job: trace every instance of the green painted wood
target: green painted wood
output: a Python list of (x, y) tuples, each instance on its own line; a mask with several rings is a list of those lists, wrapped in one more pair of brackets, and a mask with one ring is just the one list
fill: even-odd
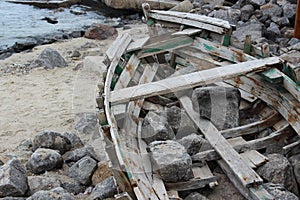
[(283, 82), (283, 77), (281, 73), (277, 73), (279, 72), (274, 68), (267, 70), (261, 73), (263, 74), (261, 74), (268, 82), (276, 84), (279, 84)]

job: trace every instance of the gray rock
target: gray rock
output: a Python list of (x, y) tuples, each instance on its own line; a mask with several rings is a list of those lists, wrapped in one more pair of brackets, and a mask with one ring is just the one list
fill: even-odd
[(188, 154), (192, 156), (199, 152), (211, 149), (212, 148), (208, 141), (206, 140), (201, 136), (194, 133), (192, 134), (187, 136), (182, 138), (182, 139), (176, 141), (185, 147), (187, 151)]
[(270, 44), (269, 47), (270, 54), (271, 53), (278, 56), (281, 54), (279, 52), (280, 48), (278, 44)]
[(252, 15), (254, 10), (254, 7), (250, 4), (246, 5), (241, 8), (241, 20), (244, 21), (248, 21)]
[(241, 11), (237, 9), (230, 8), (228, 9), (223, 9), (215, 10), (208, 15), (208, 16), (217, 18), (229, 21), (229, 23), (233, 24), (237, 24), (237, 23), (239, 20), (241, 15)]
[(156, 141), (152, 142), (149, 146), (150, 155), (153, 163), (153, 167), (154, 171), (158, 171), (161, 177), (164, 181), (169, 182), (187, 181), (193, 177), (192, 168), (192, 161), (190, 156), (182, 145), (177, 142), (170, 140), (165, 141)]
[(100, 161), (97, 158), (96, 154), (93, 148), (89, 146), (84, 146), (86, 147), (79, 148), (72, 151), (66, 152), (63, 156), (64, 161), (67, 162), (76, 162), (82, 158), (86, 156), (88, 156), (92, 158), (97, 161)]
[(272, 3), (267, 3), (269, 4), (262, 5), (260, 8), (260, 9), (262, 12), (264, 16), (273, 17), (275, 16), (280, 17), (282, 13), (282, 9), (281, 7), (277, 5)]
[(283, 8), (283, 16), (289, 18), (287, 19), (291, 19), (295, 18), (297, 6), (296, 4), (292, 4), (288, 3), (284, 5)]
[(49, 48), (47, 48), (42, 51), (42, 52), (38, 57), (37, 59), (33, 61), (30, 65), (30, 68), (43, 67), (47, 68), (48, 69), (52, 69), (56, 67), (66, 67), (67, 65), (67, 63), (61, 55), (56, 50)]
[(298, 187), (299, 189), (300, 187), (300, 154), (296, 154), (298, 155), (291, 156), (289, 159), (290, 162), (292, 166), (294, 174)]
[(296, 0), (287, 0), (289, 3), (293, 4), (297, 4), (298, 1)]
[(166, 114), (162, 112), (157, 113), (152, 111), (150, 111), (146, 116), (143, 123), (142, 130), (142, 138), (148, 143), (149, 143), (156, 140), (165, 140), (172, 139), (176, 136), (175, 135), (167, 120)]
[(188, 135), (192, 133), (197, 132), (197, 129), (192, 121), (187, 115), (185, 111), (176, 106), (172, 106), (171, 108), (167, 108), (166, 110), (167, 118), (169, 124), (172, 128), (173, 130), (176, 134), (176, 138), (178, 139)]
[(60, 187), (64, 188), (67, 192), (74, 194), (76, 194), (81, 193), (85, 191), (85, 186), (81, 185), (78, 181), (65, 175), (50, 171), (43, 175), (39, 176), (29, 176), (28, 179), (28, 183), (31, 195), (41, 190), (50, 190), (55, 188)]
[(298, 44), (300, 41), (298, 38), (291, 38), (289, 42), (288, 43), (289, 46), (292, 46)]
[(83, 114), (78, 122), (75, 126), (75, 129), (84, 134), (94, 134), (98, 132), (98, 119), (95, 113), (83, 113)]
[(216, 86), (218, 87), (206, 87), (196, 88), (193, 93), (192, 98), (194, 108), (200, 112), (200, 116), (210, 119), (213, 124), (220, 130), (227, 129), (239, 126), (239, 109), (241, 94), (237, 88), (231, 88)]
[(111, 26), (104, 24), (94, 23), (88, 28), (84, 35), (85, 38), (101, 40), (104, 40), (117, 35), (118, 33), (117, 29)]
[(290, 24), (289, 19), (286, 17), (273, 17), (270, 19), (280, 27), (289, 26)]
[(48, 191), (46, 190), (42, 190), (35, 193), (30, 197), (26, 199), (28, 200), (75, 200), (75, 196), (67, 192), (62, 188), (60, 187), (58, 187)]
[(92, 200), (101, 199), (111, 198), (115, 196), (114, 195), (118, 193), (118, 187), (115, 178), (112, 176), (110, 176), (102, 182), (96, 185), (94, 189), (92, 191), (90, 199)]
[(274, 41), (276, 41), (276, 43), (278, 43), (281, 49), (282, 48), (289, 46), (288, 45), (289, 39), (287, 38), (278, 38)]
[(20, 161), (17, 159), (12, 159), (7, 162), (7, 163), (0, 167), (0, 197), (12, 196), (13, 197), (24, 196), (26, 193), (28, 189), (27, 178), (26, 172)]
[(61, 156), (56, 150), (41, 148), (39, 148), (32, 154), (30, 158), (26, 164), (27, 169), (31, 171), (33, 173), (38, 174), (55, 169), (61, 168), (63, 164), (63, 160)]
[(68, 169), (67, 174), (69, 177), (73, 178), (81, 183), (81, 184), (86, 185), (90, 185), (91, 183), (91, 178), (93, 174), (97, 167), (97, 162), (93, 159), (90, 157), (86, 156), (75, 163)]
[(266, 1), (264, 0), (249, 0), (249, 3), (257, 7), (260, 6), (264, 5), (265, 3), (266, 5)]
[(62, 134), (64, 135), (62, 136), (65, 136), (71, 143), (71, 149), (75, 148), (79, 148), (84, 146), (84, 144), (80, 138), (80, 137), (75, 134), (75, 133), (70, 132), (66, 132)]
[(185, 200), (210, 200), (208, 198), (204, 196), (197, 192), (194, 192), (188, 195), (188, 196), (183, 199)]
[(24, 197), (3, 197), (5, 198), (1, 198), (1, 200), (25, 200), (28, 198)]
[(35, 150), (38, 148), (47, 148), (55, 150), (57, 150), (61, 153), (59, 154), (63, 154), (67, 151), (70, 150), (71, 146), (70, 140), (66, 137), (60, 133), (52, 131), (43, 131), (36, 134), (33, 140), (33, 149)]
[(290, 192), (286, 189), (285, 189), (283, 185), (279, 184), (270, 183), (266, 183), (262, 186), (275, 198), (273, 199), (284, 200), (299, 200), (299, 198), (294, 194)]
[(193, 9), (193, 5), (190, 0), (185, 0), (181, 2), (177, 5), (170, 9), (172, 11), (185, 12), (189, 12)]
[(27, 139), (23, 141), (17, 146), (17, 150), (22, 151), (33, 151), (33, 143), (31, 139)]
[(273, 22), (272, 22), (268, 28), (267, 27), (266, 37), (271, 40), (273, 41), (277, 40), (275, 39), (281, 36), (281, 34), (280, 30), (277, 24)]
[(270, 154), (266, 156), (269, 158), (269, 162), (259, 168), (258, 168), (257, 172), (261, 177), (269, 182), (274, 183), (283, 184), (285, 188), (286, 188), (296, 194), (298, 194), (298, 190), (297, 185), (293, 171), (292, 167), (287, 158), (280, 154)]
[(245, 41), (246, 35), (251, 35), (251, 38), (253, 41), (257, 39), (262, 38), (263, 24), (262, 24), (259, 22), (253, 21), (249, 21), (251, 22), (247, 22), (237, 27), (236, 31), (233, 32), (232, 36), (239, 40), (241, 42)]

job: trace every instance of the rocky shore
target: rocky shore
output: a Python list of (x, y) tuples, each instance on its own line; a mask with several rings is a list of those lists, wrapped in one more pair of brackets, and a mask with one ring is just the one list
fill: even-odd
[[(12, 199), (98, 199), (113, 198), (119, 192), (105, 153), (105, 147), (98, 123), (96, 110), (96, 87), (103, 79), (103, 74), (106, 67), (102, 64), (105, 52), (116, 36), (125, 32), (130, 32), (139, 38), (148, 31), (146, 25), (141, 22), (138, 15), (132, 15), (118, 22), (115, 27), (97, 24), (78, 32), (58, 35), (53, 39), (49, 38), (18, 44), (10, 51), (2, 52), (3, 58), (0, 62), (0, 94), (2, 101), (0, 107), (0, 174), (0, 197), (7, 200)], [(230, 1), (208, 1), (194, 0), (186, 3), (192, 5), (192, 10), (186, 10), (228, 20), (237, 27), (233, 34), (236, 39), (235, 44), (239, 46), (246, 36), (250, 34), (254, 44), (259, 46), (265, 42), (269, 43), (271, 52), (299, 66), (300, 53), (300, 41), (292, 36), (296, 1), (288, 0), (267, 1), (261, 0)], [(267, 155), (269, 162), (258, 170), (260, 175), (270, 183), (263, 186), (278, 199), (298, 199), (300, 182), (299, 163), (300, 156), (299, 151), (287, 157), (271, 150)], [(213, 190), (207, 189), (199, 191), (188, 192), (181, 194), (186, 200), (197, 199), (244, 199), (237, 191), (220, 169), (216, 167), (214, 173), (223, 184)], [(203, 143), (203, 138), (195, 138), (182, 138), (179, 142), (184, 146), (188, 145), (189, 152)], [(190, 7), (182, 4), (175, 9)], [(43, 45), (47, 39), (53, 44)], [(155, 129), (155, 120), (149, 127)], [(156, 116), (151, 117), (163, 118), (165, 116)]]

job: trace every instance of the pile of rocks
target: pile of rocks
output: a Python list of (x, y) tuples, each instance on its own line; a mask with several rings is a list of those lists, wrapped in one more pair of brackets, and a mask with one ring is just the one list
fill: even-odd
[(286, 52), (287, 50), (281, 48), (285, 48), (296, 45), (300, 40), (295, 38), (294, 37), (294, 29), (297, 1), (293, 0), (279, 0), (275, 1), (271, 0), (246, 0), (232, 1), (216, 0), (212, 1), (200, 0), (192, 0), (194, 7), (194, 12), (226, 20), (232, 24), (236, 25), (236, 31), (233, 32), (233, 37), (242, 43), (245, 39), (246, 35), (251, 35), (251, 39), (254, 44), (259, 45), (265, 42), (270, 43), (270, 50), (273, 54), (278, 55)]
[(0, 196), (4, 199), (14, 199), (11, 197), (20, 197), (15, 199), (25, 199), (31, 200), (40, 199), (101, 199), (113, 197), (118, 191), (117, 184), (102, 155), (105, 152), (95, 152), (92, 146), (84, 145), (81, 139), (76, 135), (70, 132), (62, 133), (51, 131), (44, 131), (36, 134), (33, 140), (30, 139), (20, 144), (16, 151), (7, 155), (6, 159), (2, 159), (0, 170)]
[[(212, 149), (210, 143), (206, 140), (188, 117), (186, 111), (177, 106), (167, 106), (148, 108), (142, 127), (142, 137), (148, 145), (148, 150), (153, 166), (152, 170), (160, 175), (163, 181), (168, 183), (188, 181), (194, 177), (192, 170), (192, 156), (200, 152), (207, 150)], [(240, 122), (243, 117), (239, 115), (239, 108), (241, 96), (239, 90), (235, 88), (229, 88), (217, 86), (213, 86), (194, 89), (192, 96), (193, 108), (199, 112), (201, 116), (207, 118), (221, 130), (240, 126)], [(298, 199), (300, 178), (299, 173), (300, 161), (299, 163), (300, 156), (299, 151), (292, 155), (284, 156), (281, 151), (275, 148), (267, 148), (266, 152), (269, 162), (257, 169), (257, 173), (268, 183), (262, 185), (277, 199)], [(189, 191), (181, 192), (179, 196), (188, 200), (191, 199), (244, 199), (234, 187), (218, 165), (211, 161), (213, 174), (218, 178), (220, 185), (212, 189), (205, 188), (194, 191)], [(164, 100), (169, 97), (163, 96)]]

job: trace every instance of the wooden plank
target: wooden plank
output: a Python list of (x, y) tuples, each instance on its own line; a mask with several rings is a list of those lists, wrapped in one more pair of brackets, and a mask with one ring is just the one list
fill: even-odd
[(140, 63), (140, 59), (139, 59), (133, 54), (130, 58), (121, 74), (118, 81), (115, 86), (114, 89), (115, 90), (127, 87), (134, 74)]
[[(211, 171), (206, 162), (204, 162), (204, 164), (200, 167), (194, 167), (193, 169), (193, 173), (195, 177), (204, 179), (207, 178), (214, 177), (213, 173)], [(218, 185), (217, 179), (216, 181), (211, 182), (208, 184), (210, 188), (212, 188)]]
[(144, 46), (140, 51), (137, 56), (139, 57), (137, 58), (142, 58), (147, 57), (152, 55), (161, 53), (176, 49), (182, 47), (187, 46), (192, 44), (194, 40), (191, 38), (187, 36), (179, 36), (172, 38), (168, 38), (167, 40), (161, 41), (160, 41), (157, 43), (152, 44)]
[(251, 199), (256, 200), (275, 200), (275, 199), (271, 194), (267, 192), (267, 190), (263, 188), (263, 186), (259, 185), (261, 186), (250, 188), (250, 192), (249, 194), (251, 198)]
[(300, 83), (300, 67), (298, 64), (297, 66), (289, 63), (287, 63), (286, 66), (286, 68), (284, 68), (284, 73), (285, 73), (291, 78), (299, 85)]
[(113, 144), (115, 145), (116, 153), (118, 159), (120, 163), (121, 167), (124, 166), (124, 163), (119, 146), (118, 137), (118, 131), (116, 122), (111, 112), (109, 100), (109, 97), (111, 93), (110, 91), (110, 87), (114, 73), (122, 54), (123, 54), (130, 43), (132, 39), (130, 35), (126, 34), (119, 37), (118, 41), (115, 41), (114, 44), (119, 44), (118, 49), (113, 51), (109, 49), (109, 53), (110, 51), (112, 53), (108, 55), (113, 56), (112, 61), (108, 70), (105, 82), (104, 93), (105, 101), (104, 99), (105, 113), (106, 114), (108, 123), (110, 126), (110, 130)]
[(115, 57), (119, 54), (118, 51), (120, 51), (120, 47), (122, 47), (122, 41), (124, 41), (124, 37), (125, 38), (129, 36), (122, 34), (120, 34), (109, 47), (107, 51), (106, 50), (106, 55), (111, 62), (114, 58)]
[(201, 29), (191, 28), (187, 28), (189, 29), (184, 29), (184, 30), (173, 33), (172, 35), (176, 36), (181, 35), (185, 35), (189, 36), (200, 33), (201, 32), (203, 31)]
[(242, 62), (251, 60), (255, 60), (255, 58), (244, 53), (242, 51), (227, 47), (209, 41), (201, 38), (200, 37), (196, 37), (195, 41), (193, 46), (203, 52), (209, 53), (216, 56), (220, 57), (226, 60), (228, 60), (234, 63)]
[(227, 29), (224, 28), (199, 21), (194, 21), (194, 20), (177, 17), (176, 16), (164, 15), (160, 13), (159, 14), (157, 13), (149, 12), (148, 15), (149, 17), (154, 19), (159, 20), (170, 22), (183, 25), (187, 25), (189, 26), (198, 28), (222, 34), (226, 33)]
[(268, 158), (264, 156), (255, 150), (248, 150), (250, 151), (246, 151), (240, 154), (241, 155), (243, 159), (247, 159), (252, 165), (253, 167), (251, 168), (255, 168), (258, 167), (262, 165), (268, 161)]
[(200, 118), (199, 113), (195, 112), (193, 108), (192, 102), (190, 98), (186, 96), (179, 97), (179, 99), (183, 107), (186, 111), (188, 115), (191, 119), (197, 126), (204, 135), (208, 141), (229, 167), (230, 169), (242, 184), (245, 187), (251, 187), (257, 184), (262, 184), (263, 180), (259, 177), (257, 173), (250, 168), (242, 159), (240, 155), (236, 152), (228, 142), (221, 134), (212, 123), (208, 120)]
[(132, 42), (131, 42), (126, 51), (128, 53), (134, 51), (136, 51), (142, 49), (142, 47), (146, 44), (150, 37), (149, 36), (145, 36), (147, 37), (137, 39)]
[(227, 21), (220, 19), (206, 16), (197, 14), (181, 12), (173, 11), (167, 11), (151, 10), (150, 13), (156, 13), (161, 15), (177, 17), (177, 18), (188, 19), (192, 20), (196, 22), (198, 22), (197, 21), (216, 26), (225, 28), (226, 29), (231, 29), (231, 26), (228, 21)]
[(295, 20), (294, 33), (294, 37), (300, 39), (300, 3), (298, 0), (297, 5), (297, 7)]
[(280, 59), (276, 57), (271, 57), (265, 59), (250, 61), (237, 64), (230, 65), (201, 71), (179, 76), (169, 78), (159, 81), (118, 90), (112, 92), (109, 99), (112, 104), (121, 103), (141, 98), (146, 98), (152, 96), (165, 94), (173, 92), (181, 91), (186, 89), (209, 84), (232, 78), (240, 75), (252, 72), (259, 70), (263, 70), (268, 68), (268, 66), (281, 63)]
[[(271, 134), (270, 135), (263, 138), (259, 138), (254, 140), (249, 141), (241, 140), (235, 141), (235, 144), (233, 144), (233, 148), (238, 152), (249, 150), (257, 150), (266, 148), (277, 144), (279, 140), (281, 140), (286, 137), (289, 136), (293, 135), (293, 134), (290, 129), (288, 124), (287, 124)], [(214, 149), (210, 150), (209, 150), (198, 153), (192, 156), (193, 163), (194, 162), (200, 162), (207, 161), (216, 160), (221, 158)], [(232, 143), (230, 140), (227, 142)]]
[(267, 82), (261, 77), (257, 75), (242, 76), (234, 78), (231, 80), (226, 80), (226, 82), (249, 92), (258, 97), (268, 104), (273, 106), (289, 123), (291, 125), (298, 135), (300, 135), (300, 103), (289, 93), (283, 90), (278, 88), (278, 86), (274, 87), (274, 85)]

